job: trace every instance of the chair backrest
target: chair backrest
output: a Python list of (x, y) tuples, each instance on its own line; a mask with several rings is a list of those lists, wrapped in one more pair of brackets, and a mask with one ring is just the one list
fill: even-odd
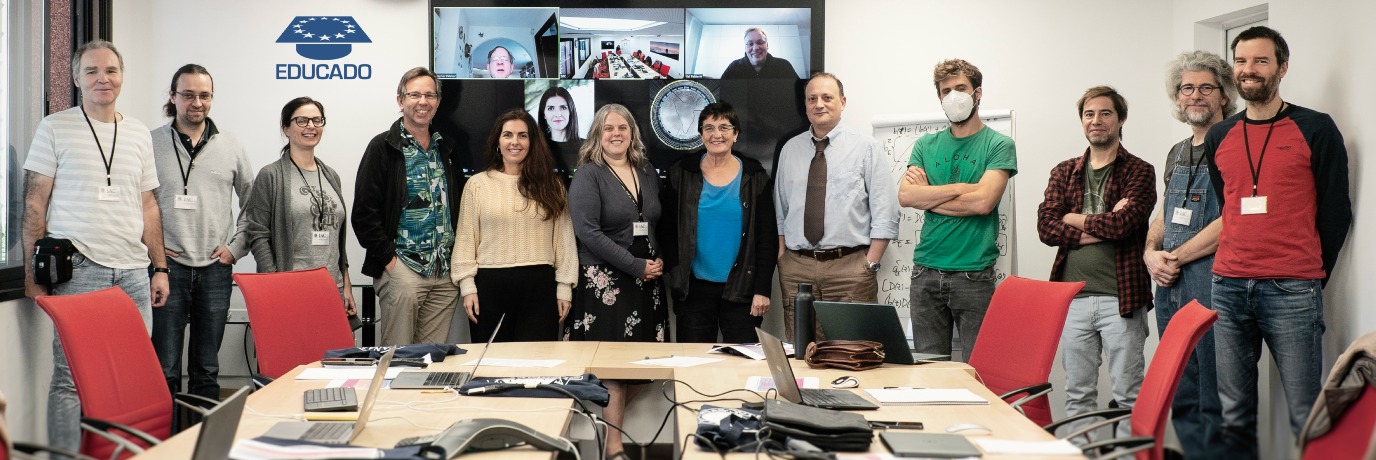
[(670, 67), (672, 66), (668, 65), (663, 65), (659, 68), (659, 72), (664, 76), (669, 76)]
[[(1085, 282), (1049, 282), (1010, 276), (996, 288), (972, 351), (968, 351), (968, 363), (975, 368), (983, 382), (994, 394), (1001, 394), (1023, 387), (1048, 382), (1070, 303), (1083, 287)], [(1052, 422), (1051, 410), (1045, 397), (1030, 401), (1022, 406), (1023, 413), (1040, 427)]]
[(326, 350), (353, 347), (354, 341), (336, 283), (324, 267), (307, 270), (273, 273), (236, 273), (232, 276), (243, 294), (258, 357), (259, 373), (275, 379), (283, 375), (299, 365), (321, 360)]
[(1162, 335), (1142, 383), (1131, 416), (1131, 432), (1133, 436), (1149, 436), (1158, 440), (1152, 448), (1137, 453), (1138, 459), (1164, 459), (1163, 447), (1169, 410), (1186, 365), (1198, 342), (1218, 318), (1217, 312), (1204, 307), (1196, 301), (1191, 301), (1172, 317)]
[(1303, 451), (1302, 460), (1323, 460), (1343, 458), (1357, 458), (1370, 453), (1373, 438), (1376, 434), (1376, 388), (1367, 385), (1354, 405), (1349, 406), (1338, 421), (1324, 434), (1305, 443), (1302, 447)]
[[(82, 416), (113, 422), (133, 427), (159, 439), (166, 439), (171, 433), (173, 408), (172, 398), (144, 322), (133, 300), (121, 289), (113, 287), (97, 291), (74, 295), (37, 297), (36, 302), (53, 320), (57, 335), (63, 347), (81, 404)], [(97, 458), (110, 458), (116, 446), (92, 433), (83, 438), (81, 453)], [(137, 444), (149, 447), (135, 438), (129, 439)]]

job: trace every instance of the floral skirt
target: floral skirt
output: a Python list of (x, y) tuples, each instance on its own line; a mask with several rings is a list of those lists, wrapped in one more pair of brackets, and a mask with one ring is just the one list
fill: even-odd
[(668, 334), (668, 309), (660, 280), (645, 281), (625, 273), (608, 264), (580, 265), (580, 278), (574, 298), (572, 311), (565, 323), (564, 339), (578, 341), (617, 341), (666, 342)]

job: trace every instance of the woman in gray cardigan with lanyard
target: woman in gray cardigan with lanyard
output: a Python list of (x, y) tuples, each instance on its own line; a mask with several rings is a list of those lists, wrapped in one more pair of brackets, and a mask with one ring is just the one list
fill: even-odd
[(283, 147), (281, 159), (261, 168), (254, 182), (242, 216), (258, 272), (280, 272), (325, 267), (339, 287), (347, 315), (355, 316), (356, 309), (349, 278), (345, 241), (347, 216), (340, 189), (340, 179), (336, 172), (315, 156), (315, 149), (323, 135), (325, 120), (323, 104), (308, 97), (299, 97), (288, 102), (281, 111), (280, 126), (289, 143)]

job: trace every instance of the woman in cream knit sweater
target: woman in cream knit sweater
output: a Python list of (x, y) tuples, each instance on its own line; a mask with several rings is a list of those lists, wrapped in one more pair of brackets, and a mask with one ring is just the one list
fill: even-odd
[(475, 338), (487, 338), (504, 313), (507, 317), (496, 341), (548, 341), (557, 339), (561, 324), (571, 307), (572, 287), (577, 279), (577, 254), (564, 186), (554, 173), (554, 160), (535, 120), (527, 112), (517, 109), (502, 114), (496, 121), (485, 148), (487, 169), (469, 179), (463, 191), (451, 264), (451, 277), (459, 286), (464, 308), (473, 326), (472, 333)]

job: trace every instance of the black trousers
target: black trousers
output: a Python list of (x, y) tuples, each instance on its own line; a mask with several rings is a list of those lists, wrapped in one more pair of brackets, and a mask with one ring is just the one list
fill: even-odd
[(762, 324), (762, 316), (750, 316), (750, 302), (731, 302), (722, 297), (725, 284), (702, 280), (695, 277), (690, 281), (687, 299), (675, 303), (676, 321), (676, 341), (690, 343), (716, 343), (719, 329), (724, 343), (754, 343), (759, 341), (754, 329)]
[(494, 342), (557, 341), (560, 327), (557, 302), (557, 287), (554, 268), (548, 264), (505, 268), (479, 268), (474, 280), (478, 293), (478, 322), (472, 324), (472, 341), (485, 342), (505, 313), (505, 318)]

